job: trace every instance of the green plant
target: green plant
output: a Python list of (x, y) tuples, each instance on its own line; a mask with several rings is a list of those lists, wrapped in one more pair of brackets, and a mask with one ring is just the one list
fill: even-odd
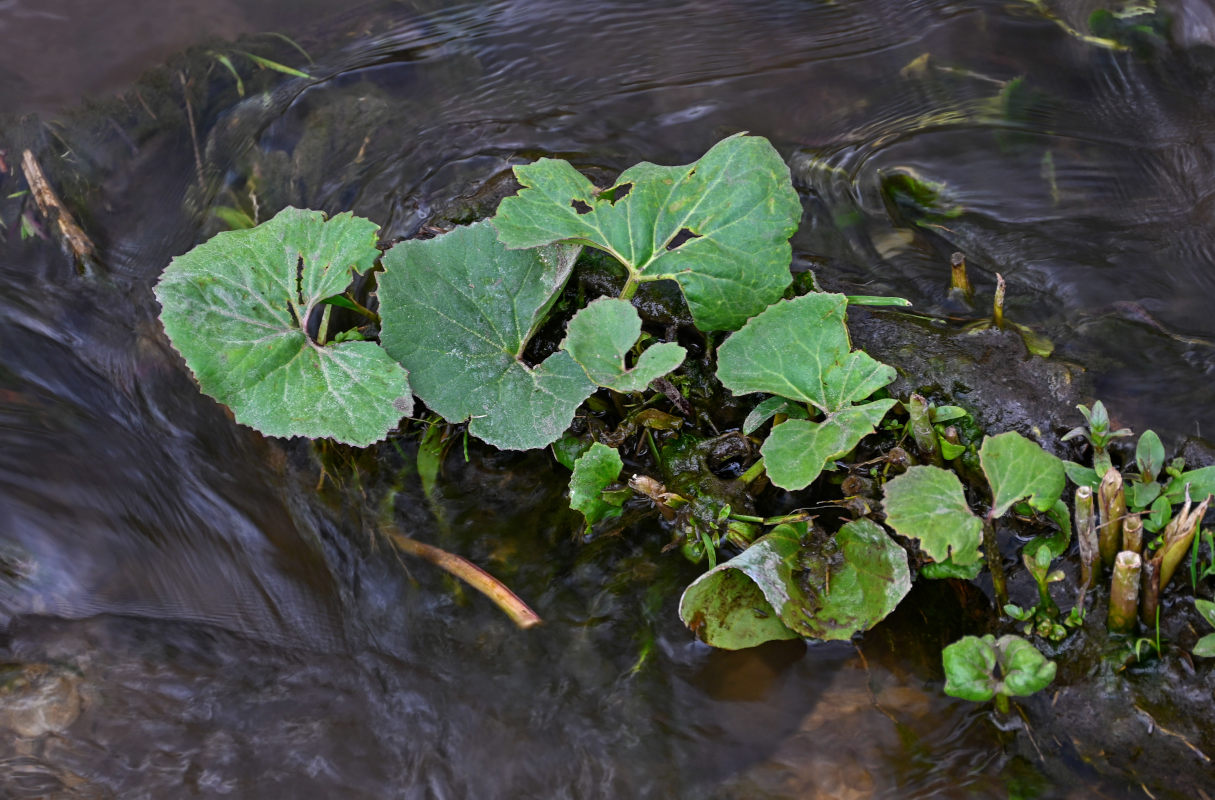
[[(325, 437), (361, 446), (383, 439), (412, 408), (412, 394), (449, 425), (466, 423), (468, 433), (504, 450), (553, 446), (558, 459), (572, 468), (571, 503), (591, 527), (620, 515), (628, 497), (643, 497), (672, 522), (686, 553), (716, 562), (719, 547), (746, 548), (764, 527), (806, 519), (800, 513), (769, 519), (751, 513), (747, 486), (764, 474), (784, 488), (804, 488), (872, 431), (896, 400), (869, 396), (893, 379), (894, 370), (851, 348), (845, 324), (846, 296), (820, 293), (781, 299), (791, 281), (789, 239), (802, 212), (784, 163), (764, 139), (737, 135), (721, 142), (696, 163), (679, 168), (637, 164), (606, 190), (597, 189), (565, 162), (546, 159), (516, 169), (524, 189), (503, 202), (496, 217), (431, 238), (401, 242), (377, 260), (374, 224), (343, 213), (327, 221), (321, 213), (287, 209), (264, 225), (220, 234), (170, 263), (157, 289), (167, 332), (206, 392), (232, 408), (238, 420), (271, 435)], [(733, 392), (766, 392), (753, 415), (753, 429), (774, 420), (761, 454), (738, 479), (724, 480), (710, 474), (724, 446), (747, 441), (680, 430), (691, 408), (674, 383), (687, 387), (689, 378), (677, 373), (688, 354), (683, 346), (645, 332), (631, 298), (639, 285), (674, 280), (700, 331), (740, 329), (704, 365)], [(619, 297), (560, 299), (585, 247), (603, 251), (624, 274)], [(617, 447), (632, 439), (645, 446), (655, 477), (636, 474), (626, 487), (618, 482), (624, 464)], [(419, 453), (418, 474), (433, 485), (441, 455), (438, 427), (431, 421)], [(586, 416), (612, 410), (622, 418), (615, 430), (590, 437), (569, 430), (581, 407)], [(376, 274), (379, 315), (348, 290), (353, 277)], [(565, 335), (554, 348), (537, 337), (564, 315)], [(334, 308), (360, 314), (362, 327), (338, 330)], [(659, 383), (681, 417), (649, 407), (664, 394), (646, 396)], [(845, 605), (847, 579), (838, 578), (824, 601)], [(804, 607), (786, 612), (802, 631), (811, 631)], [(856, 613), (857, 626), (878, 617)]]
[(1078, 438), (1084, 439), (1092, 448), (1093, 476), (1081, 475), (1083, 481), (1094, 484), (1113, 466), (1108, 448), (1113, 439), (1131, 436), (1132, 430), (1125, 428), (1112, 431), (1107, 410), (1101, 401), (1096, 401), (1091, 410), (1082, 404), (1077, 407), (1086, 420), (1086, 425), (1072, 429), (1062, 437), (1062, 442)]
[(155, 288), (164, 328), (205, 392), (231, 408), (237, 420), (272, 436), (304, 436), (367, 445), (383, 438), (413, 407), (407, 372), (376, 343), (331, 337), (328, 326), (333, 306), (324, 301), (345, 291), (355, 275), (370, 270), (380, 254), (375, 245), (376, 224), (344, 213), (326, 221), (322, 213), (288, 208), (258, 228), (224, 232), (172, 261)]
[(906, 553), (876, 523), (863, 519), (847, 523), (833, 538), (802, 523), (782, 524), (731, 560), (708, 571), (689, 586), (680, 601), (680, 613), (686, 624), (707, 642), (728, 650), (748, 647), (770, 640), (805, 636), (823, 639), (848, 639), (858, 631), (868, 629), (890, 613), (910, 590), (911, 582)]
[(673, 279), (680, 286), (697, 327), (702, 330), (734, 330), (779, 298), (790, 282), (790, 239), (802, 214), (800, 202), (790, 182), (788, 168), (764, 138), (737, 135), (719, 142), (695, 163), (677, 168), (641, 163), (622, 173), (613, 186), (600, 190), (565, 161), (546, 158), (514, 170), (524, 189), (503, 201), (493, 222), (505, 247), (519, 250), (570, 241), (608, 252), (624, 269), (628, 277), (619, 297), (630, 300), (640, 284)]
[(1057, 668), (1055, 663), (1047, 659), (1029, 642), (1017, 636), (1005, 635), (997, 639), (991, 635), (981, 637), (967, 636), (945, 648), (942, 657), (946, 678), (945, 693), (951, 696), (976, 702), (984, 702), (994, 699), (998, 710), (1006, 714), (1010, 709), (1009, 698), (1015, 696), (1028, 696), (1042, 690), (1053, 681)]
[[(497, 216), (426, 239), (403, 241), (379, 256), (374, 222), (289, 208), (257, 227), (224, 232), (171, 262), (156, 288), (166, 330), (205, 392), (231, 408), (237, 420), (270, 435), (326, 438), (363, 447), (392, 435), (418, 398), (431, 413), (420, 425), (416, 468), (430, 498), (446, 451), (462, 435), (467, 458), (469, 435), (507, 451), (552, 447), (556, 459), (571, 470), (570, 501), (591, 535), (645, 514), (660, 515), (673, 547), (710, 569), (688, 587), (680, 601), (680, 616), (703, 640), (723, 648), (801, 636), (843, 640), (871, 627), (893, 610), (911, 588), (910, 549), (924, 577), (976, 577), (985, 552), (1001, 606), (1007, 602), (993, 521), (1011, 512), (1052, 520), (1058, 531), (1032, 540), (1021, 555), (1040, 589), (1036, 606), (1009, 612), (1051, 639), (1083, 618), (1083, 607), (1062, 622), (1047, 587), (1059, 577), (1050, 564), (1066, 550), (1072, 528), (1062, 495), (1065, 464), (1012, 431), (985, 438), (976, 454), (967, 412), (914, 396), (902, 404), (908, 420), (886, 419), (899, 401), (885, 394), (895, 370), (852, 347), (845, 321), (849, 304), (885, 301), (817, 291), (811, 279), (792, 284), (789, 243), (802, 211), (784, 163), (766, 139), (739, 135), (721, 141), (695, 163), (675, 168), (640, 163), (601, 190), (563, 161), (547, 159), (516, 168), (522, 190), (501, 203)], [(765, 517), (756, 500), (769, 483), (790, 493), (821, 485), (880, 429), (888, 442), (906, 430), (933, 466), (914, 466), (884, 484), (886, 523), (920, 547), (903, 547), (863, 507), (835, 531), (813, 524), (806, 509)], [(1215, 485), (1215, 468), (1183, 472), (1179, 462), (1164, 468), (1160, 440), (1141, 436), (1137, 497), (1167, 506), (1190, 490)], [(676, 310), (686, 304), (693, 326), (646, 324), (632, 299), (643, 286)], [(740, 432), (715, 422), (716, 407), (729, 396), (757, 395)], [(946, 461), (968, 476), (982, 473), (992, 493), (984, 516), (972, 513), (963, 484)], [(906, 452), (893, 448), (864, 463), (874, 486), (905, 467)], [(1083, 434), (1107, 460), (1108, 418), (1098, 402)], [(1179, 539), (1167, 546), (1164, 564), (1174, 569)], [(397, 533), (390, 537), (409, 552), (422, 552)]]
[[(1203, 529), (1199, 535), (1194, 537), (1192, 542), (1191, 559), (1191, 587), (1196, 590), (1199, 581), (1215, 575), (1215, 534), (1209, 529)], [(1208, 555), (1206, 564), (1202, 565), (1199, 550), (1200, 542), (1206, 545)]]
[[(1215, 633), (1211, 633), (1202, 637), (1195, 645), (1192, 651), (1194, 655), (1206, 657), (1215, 657)], [(1210, 625), (1215, 626), (1215, 603), (1204, 599), (1195, 599), (1195, 607), (1203, 617)]]
[[(989, 512), (981, 519), (971, 512), (960, 480), (951, 472), (934, 466), (914, 466), (885, 485), (885, 505), (888, 524), (902, 535), (918, 540), (925, 553), (937, 562), (948, 562), (957, 566), (978, 565), (981, 543), (987, 550), (987, 559), (1000, 607), (1008, 604), (1003, 570), (995, 543), (994, 522), (1021, 500), (1027, 500), (1031, 511), (1050, 512), (1057, 521), (1066, 521), (1066, 508), (1059, 509), (1065, 479), (1062, 461), (1013, 431), (985, 438), (980, 450), (980, 462), (993, 494)], [(1071, 529), (1068, 524), (1065, 536), (1034, 539), (1026, 548), (1037, 564), (1039, 548), (1045, 548), (1051, 559), (1058, 557), (1066, 548)]]

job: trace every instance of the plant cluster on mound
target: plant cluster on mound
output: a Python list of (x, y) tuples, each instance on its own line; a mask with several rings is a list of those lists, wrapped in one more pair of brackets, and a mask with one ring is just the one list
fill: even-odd
[[(694, 164), (672, 167), (638, 163), (606, 188), (597, 187), (565, 161), (546, 159), (514, 169), (522, 190), (502, 201), (494, 218), (377, 250), (375, 223), (352, 216), (288, 208), (257, 228), (224, 232), (172, 261), (156, 288), (166, 330), (205, 392), (230, 407), (237, 420), (270, 435), (327, 438), (363, 447), (387, 437), (414, 408), (414, 396), (429, 410), (420, 457), (432, 458), (446, 429), (456, 426), (494, 447), (509, 450), (546, 448), (571, 470), (570, 503), (597, 533), (652, 514), (687, 556), (711, 566), (682, 596), (679, 614), (700, 639), (718, 647), (739, 648), (785, 638), (846, 639), (875, 625), (909, 592), (913, 577), (974, 579), (987, 559), (1002, 604), (1006, 599), (993, 522), (1014, 510), (1058, 529), (1027, 544), (1025, 563), (1043, 589), (1038, 607), (1008, 611), (1049, 637), (1065, 632), (1049, 592), (1051, 562), (1067, 550), (1072, 528), (1063, 493), (1065, 464), (1015, 432), (980, 438), (964, 409), (887, 396), (896, 371), (852, 347), (846, 325), (847, 305), (898, 302), (816, 291), (811, 276), (792, 276), (790, 241), (803, 212), (785, 163), (762, 137), (738, 135), (719, 142)], [(1133, 509), (1152, 507), (1151, 530), (1162, 530), (1188, 479), (1205, 490), (1209, 476), (1172, 470), (1167, 486), (1156, 480), (1163, 458), (1145, 435), (1146, 456), (1130, 499)], [(1036, 679), (991, 686), (992, 697), (1023, 690), (1050, 672), (1007, 638), (972, 646), (971, 663), (997, 665), (1005, 652)], [(986, 515), (974, 516), (960, 476), (992, 497)], [(1087, 435), (1102, 469), (1106, 431), (1095, 409)], [(1073, 480), (1092, 485), (1099, 473), (1071, 464)], [(1165, 564), (1175, 566), (1176, 543), (1165, 543)], [(988, 692), (972, 674), (969, 697)]]

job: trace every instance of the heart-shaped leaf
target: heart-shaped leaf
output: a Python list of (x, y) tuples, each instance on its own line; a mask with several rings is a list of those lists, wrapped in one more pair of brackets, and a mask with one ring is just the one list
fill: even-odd
[(805, 545), (806, 523), (782, 524), (733, 559), (705, 573), (686, 589), (680, 603), (681, 618), (706, 643), (726, 649), (736, 649), (800, 635), (828, 640), (845, 640), (871, 627), (888, 615), (911, 589), (906, 554), (879, 526), (869, 520), (858, 520), (845, 525), (834, 537), (812, 546)]
[(1048, 659), (1031, 643), (1023, 638), (1011, 635), (1006, 635), (999, 638), (996, 642), (1000, 672), (1003, 679), (997, 690), (1009, 696), (1027, 696), (1043, 689), (1053, 681), (1057, 670), (1056, 664)]
[(548, 446), (569, 426), (577, 408), (595, 389), (585, 372), (566, 351), (558, 351), (533, 368), (523, 361), (524, 348), (567, 280), (579, 248), (560, 244), (526, 251), (506, 251), (487, 222), (479, 222), (432, 239), (403, 241), (383, 255), (384, 273), (379, 280), (383, 344), (388, 353), (410, 369), (414, 392), (434, 411), (452, 423), (469, 419), (469, 432), (500, 449), (522, 450)]
[(596, 442), (575, 461), (570, 483), (570, 506), (583, 514), (588, 527), (601, 520), (620, 515), (621, 511), (620, 505), (603, 497), (602, 491), (619, 478), (623, 463), (617, 450), (601, 443)]
[(812, 575), (827, 575), (821, 586), (815, 586), (815, 603), (788, 603), (782, 611), (782, 620), (793, 630), (806, 636), (827, 640), (847, 640), (857, 633), (871, 628), (893, 611), (911, 589), (911, 579), (906, 552), (877, 524), (867, 519), (858, 519), (847, 524), (822, 548), (803, 553), (803, 568), (807, 558), (820, 562), (807, 571)]
[(790, 300), (779, 301), (752, 319), (719, 347), (717, 376), (735, 394), (763, 392), (810, 404), (826, 413), (834, 412), (866, 398), (896, 378), (894, 369), (875, 360), (862, 351), (852, 351), (845, 321), (847, 298), (842, 294), (812, 293)]
[(967, 636), (947, 646), (941, 653), (946, 680), (944, 690), (947, 695), (975, 702), (984, 702), (994, 697), (999, 684), (998, 678), (995, 674), (997, 661), (994, 636), (988, 635), (982, 637)]
[(852, 451), (863, 438), (874, 431), (875, 427), (897, 401), (893, 399), (884, 399), (861, 405), (842, 409), (829, 415), (821, 422), (792, 419), (774, 427), (761, 448), (768, 476), (775, 485), (790, 490), (799, 490), (813, 482), (832, 461)]
[(989, 700), (997, 696), (1028, 696), (1044, 688), (1053, 681), (1057, 670), (1056, 664), (1050, 661), (1028, 641), (1018, 636), (1006, 635), (997, 639), (990, 634), (982, 637), (967, 636), (945, 648), (942, 657), (946, 677), (945, 694), (977, 702)]
[(686, 355), (684, 348), (674, 343), (658, 343), (646, 349), (631, 369), (626, 366), (625, 357), (637, 340), (641, 330), (641, 320), (635, 308), (627, 301), (611, 298), (599, 298), (580, 310), (568, 324), (566, 336), (561, 345), (583, 368), (594, 383), (623, 393), (643, 391), (654, 380), (667, 374), (681, 365)]
[(680, 284), (697, 327), (703, 330), (733, 330), (778, 298), (791, 280), (789, 240), (803, 213), (786, 164), (765, 138), (737, 134), (718, 143), (693, 165), (666, 167), (644, 162), (622, 172), (614, 186), (602, 192), (564, 160), (544, 159), (514, 169), (523, 188), (517, 195), (503, 200), (493, 221), (508, 248), (529, 248), (561, 241), (577, 242), (604, 250), (622, 262), (634, 282), (673, 279)]
[(406, 371), (375, 343), (358, 341), (317, 343), (303, 330), (316, 307), (347, 288), (354, 272), (366, 272), (379, 256), (375, 244), (378, 225), (345, 212), (327, 220), (322, 212), (288, 208), (256, 228), (221, 233), (171, 262), (155, 288), (167, 334), (194, 374), (203, 392), (229, 406), (238, 421), (271, 436), (325, 438), (362, 446), (381, 440), (413, 408)]
[(919, 540), (921, 548), (937, 562), (949, 561), (957, 567), (974, 563), (980, 559), (979, 547), (982, 535), (982, 522), (969, 510), (961, 483), (954, 473), (934, 466), (913, 466), (885, 485), (884, 507), (887, 515), (887, 523), (901, 535)]
[(992, 517), (1000, 517), (1017, 501), (1027, 498), (1030, 506), (1039, 511), (1049, 511), (1059, 499), (1065, 486), (1066, 478), (1063, 464), (1060, 459), (1046, 452), (1037, 444), (1014, 432), (1010, 431), (984, 440), (979, 453), (981, 464), (991, 486), (993, 494)]

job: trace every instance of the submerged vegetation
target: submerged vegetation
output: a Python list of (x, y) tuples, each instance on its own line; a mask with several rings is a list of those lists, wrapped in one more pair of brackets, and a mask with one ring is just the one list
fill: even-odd
[[(358, 446), (419, 431), (418, 473), (432, 484), (444, 446), (458, 429), (504, 451), (548, 448), (570, 470), (570, 506), (584, 517), (586, 537), (605, 535), (649, 516), (684, 556), (709, 568), (681, 597), (679, 615), (703, 642), (730, 650), (789, 638), (847, 639), (874, 626), (905, 600), (914, 580), (982, 580), (984, 566), (1006, 620), (1051, 649), (1081, 629), (1093, 596), (1108, 597), (1109, 629), (1129, 636), (1158, 620), (1159, 596), (1189, 552), (1192, 586), (1199, 585), (1199, 526), (1215, 486), (1215, 466), (1186, 472), (1150, 430), (1141, 435), (1128, 476), (1117, 468), (1112, 444), (1130, 431), (1112, 431), (1104, 406), (1080, 407), (1087, 423), (1061, 439), (1088, 442), (1091, 466), (1062, 460), (1015, 431), (983, 437), (964, 408), (889, 395), (895, 369), (852, 347), (845, 319), (849, 305), (898, 302), (818, 291), (812, 275), (792, 275), (790, 244), (802, 212), (785, 163), (765, 138), (737, 134), (717, 144), (694, 164), (678, 167), (637, 164), (606, 188), (597, 187), (566, 161), (547, 159), (515, 168), (522, 190), (502, 202), (495, 217), (395, 245), (380, 255), (374, 222), (289, 208), (257, 227), (221, 233), (170, 263), (156, 289), (166, 330), (205, 392), (231, 408), (237, 420), (270, 435), (327, 438)], [(968, 637), (946, 649), (947, 693), (1007, 708), (1008, 697), (1033, 693), (1053, 680), (1056, 667), (1026, 638)], [(1038, 591), (1035, 605), (1011, 604), (997, 523), (1030, 535), (1020, 559)], [(1074, 601), (1065, 616), (1050, 588), (1068, 580), (1056, 563), (1070, 552), (1075, 530), (1081, 568)], [(428, 412), (421, 425), (394, 432), (414, 411), (415, 395)], [(911, 198), (936, 189), (908, 178), (897, 189)], [(1064, 499), (1068, 478), (1078, 486), (1072, 509)], [(1195, 652), (1211, 652), (1210, 635)]]

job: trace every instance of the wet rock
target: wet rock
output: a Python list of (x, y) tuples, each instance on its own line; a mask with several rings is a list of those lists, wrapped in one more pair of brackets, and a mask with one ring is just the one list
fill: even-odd
[(916, 391), (935, 401), (953, 403), (968, 408), (981, 428), (996, 431), (1014, 430), (1038, 440), (1048, 450), (1061, 453), (1057, 435), (1077, 425), (1076, 404), (1090, 401), (1089, 382), (1082, 368), (1055, 359), (1030, 356), (1021, 337), (1016, 332), (993, 329), (970, 332), (954, 329), (932, 320), (860, 307), (848, 308), (848, 325), (855, 346), (897, 369), (898, 376), (889, 391), (902, 398)]
[(69, 669), (45, 663), (11, 664), (0, 669), (0, 727), (7, 728), (26, 738), (34, 738), (49, 734), (60, 734), (72, 725), (80, 714), (83, 705), (80, 690), (81, 676)]

